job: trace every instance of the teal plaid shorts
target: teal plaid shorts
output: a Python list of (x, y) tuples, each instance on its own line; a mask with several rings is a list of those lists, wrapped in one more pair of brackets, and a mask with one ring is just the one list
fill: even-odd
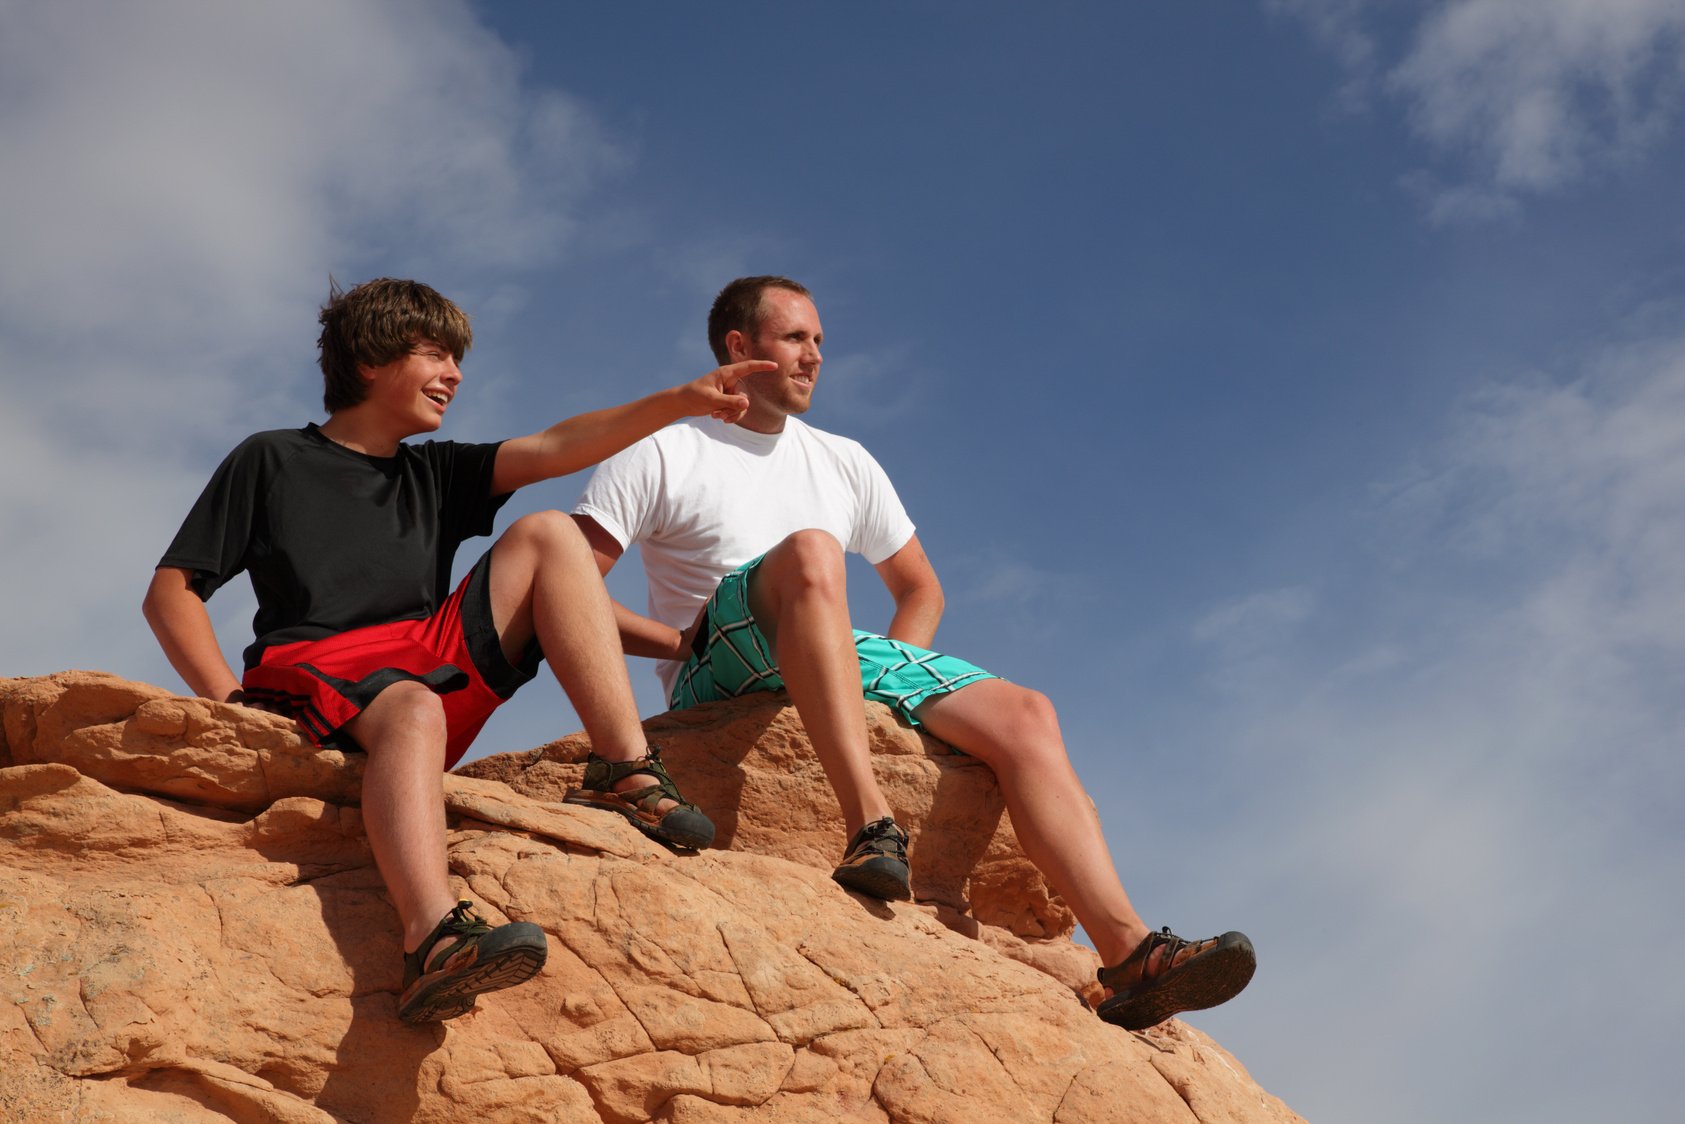
[[(759, 691), (773, 691), (785, 686), (767, 640), (754, 621), (748, 605), (748, 581), (762, 559), (758, 557), (726, 575), (708, 602), (690, 654), (677, 676), (668, 704), (675, 710)], [(895, 708), (912, 726), (920, 725), (913, 712), (923, 701), (996, 676), (963, 660), (872, 633), (854, 630), (864, 696)]]

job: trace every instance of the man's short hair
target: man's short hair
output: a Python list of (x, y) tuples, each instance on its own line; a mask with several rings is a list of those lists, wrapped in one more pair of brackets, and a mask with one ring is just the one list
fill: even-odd
[(421, 340), (433, 340), (449, 350), (459, 363), (473, 341), (468, 318), (459, 307), (430, 287), (415, 281), (386, 278), (371, 280), (344, 292), (330, 277), (330, 299), (320, 312), (319, 359), (324, 378), (324, 405), (329, 414), (363, 401), (368, 388), (358, 373), (359, 366), (378, 367), (397, 360)]
[(724, 341), (727, 334), (735, 330), (752, 337), (758, 329), (762, 318), (762, 300), (765, 289), (778, 288), (811, 298), (809, 290), (798, 282), (781, 276), (762, 275), (736, 279), (725, 286), (715, 299), (708, 317), (708, 341), (716, 360), (723, 365), (731, 361)]

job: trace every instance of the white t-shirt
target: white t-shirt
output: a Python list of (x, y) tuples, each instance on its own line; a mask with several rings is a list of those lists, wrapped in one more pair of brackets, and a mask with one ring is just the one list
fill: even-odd
[[(574, 510), (593, 519), (625, 549), (639, 544), (649, 587), (648, 616), (677, 629), (687, 629), (726, 573), (772, 548), (796, 530), (823, 529), (874, 565), (890, 557), (910, 540), (915, 529), (885, 472), (858, 442), (820, 431), (791, 416), (780, 434), (764, 434), (709, 418), (691, 419), (663, 429), (602, 463), (588, 482)], [(680, 664), (663, 660), (657, 671), (669, 691)]]

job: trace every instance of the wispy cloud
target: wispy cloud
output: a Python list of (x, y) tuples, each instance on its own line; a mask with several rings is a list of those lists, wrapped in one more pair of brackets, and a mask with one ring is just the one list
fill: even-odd
[(1329, 53), (1340, 66), (1345, 75), (1345, 81), (1337, 95), (1336, 102), (1340, 109), (1354, 111), (1365, 107), (1373, 91), (1378, 63), (1378, 45), (1366, 25), (1366, 17), (1375, 0), (1263, 0), (1266, 11), (1301, 21), (1319, 47)]
[[(1188, 857), (1191, 869), (1220, 868), (1260, 917), (1265, 940), (1317, 945), (1317, 955), (1273, 965), (1254, 1002), (1285, 1050), (1318, 1039), (1330, 1069), (1358, 1082), (1329, 1088), (1323, 1115), (1384, 1120), (1393, 1055), (1431, 1064), (1438, 1093), (1468, 1118), (1583, 1119), (1597, 1115), (1594, 1096), (1578, 1103), (1556, 1083), (1529, 1101), (1540, 1068), (1582, 1066), (1617, 1077), (1639, 1065), (1618, 1046), (1565, 1040), (1555, 1028), (1596, 1019), (1607, 995), (1621, 995), (1620, 1022), (1635, 1039), (1673, 1040), (1681, 1032), (1685, 982), (1642, 954), (1599, 959), (1595, 983), (1579, 970), (1593, 946), (1626, 933), (1670, 933), (1685, 920), (1677, 895), (1657, 894), (1685, 862), (1682, 737), (1685, 724), (1685, 484), (1685, 338), (1616, 346), (1566, 377), (1497, 379), (1466, 399), (1415, 469), (1377, 492), (1371, 568), (1317, 576), (1341, 592), (1343, 629), (1309, 647), (1279, 643), (1307, 603), (1292, 591), (1270, 591), (1213, 611), (1195, 631), (1201, 639), (1266, 644), (1292, 667), (1236, 660), (1222, 642), (1213, 649), (1210, 744), (1234, 746), (1229, 771), (1249, 785), (1253, 800), (1232, 825), (1241, 837), (1271, 839), (1270, 847), (1237, 853), (1230, 834)], [(1440, 1045), (1453, 1010), (1460, 1042), (1482, 1041), (1477, 1061)], [(1325, 1035), (1328, 1010), (1350, 1013), (1338, 1043)], [(1251, 670), (1256, 690), (1233, 690), (1233, 679)], [(1294, 1010), (1319, 1012), (1316, 1024), (1295, 1025)], [(1248, 1061), (1268, 1073), (1269, 1045)], [(1501, 1088), (1511, 1099), (1482, 1107)]]
[(1253, 594), (1218, 606), (1208, 611), (1193, 627), (1192, 634), (1196, 641), (1216, 648), (1227, 658), (1248, 656), (1276, 645), (1283, 636), (1290, 634), (1311, 614), (1315, 598), (1304, 588), (1286, 588)]
[(1081, 618), (1104, 601), (1104, 592), (1096, 587), (1092, 576), (1067, 567), (1046, 565), (1046, 560), (1030, 560), (998, 545), (981, 547), (942, 564), (951, 616), (973, 622), (988, 622), (989, 629), (1022, 645), (1043, 644), (1056, 639), (1072, 617)]
[(1379, 28), (1397, 18), (1397, 6), (1380, 0), (1268, 0), (1268, 9), (1300, 20), (1316, 41), (1339, 61), (1347, 79), (1338, 96), (1344, 102), (1377, 86), (1401, 104), (1412, 130), (1442, 165), (1409, 173), (1405, 185), (1423, 200), (1427, 216), (1434, 223), (1480, 222), (1513, 215), (1518, 200), (1564, 190), (1645, 156), (1678, 119), (1685, 82), (1685, 8), (1675, 0), (1450, 0), (1432, 5), (1404, 36), (1384, 36)]
[(1585, 176), (1596, 162), (1627, 159), (1644, 152), (1674, 116), (1685, 67), (1685, 7), (1672, 0), (1464, 0), (1437, 8), (1421, 25), (1410, 53), (1392, 73), (1391, 84), (1409, 100), (1412, 121), (1418, 132), (1443, 152), (1469, 155), (1484, 178), (1501, 190), (1521, 192), (1550, 191)]
[(0, 57), (8, 94), (0, 103), (0, 137), (9, 153), (8, 206), (0, 217), (0, 234), (10, 248), (0, 287), (13, 327), (135, 330), (190, 321), (237, 331), (272, 331), (274, 299), (317, 294), (323, 264), (441, 257), (503, 266), (543, 259), (564, 244), (572, 222), (569, 205), (616, 154), (581, 108), (556, 91), (521, 90), (519, 60), (457, 5), (435, 4), (417, 11), (366, 2), (333, 6), (167, 5), (103, 7), (99, 35), (89, 35), (80, 5), (24, 6), (12, 12)]
[[(0, 147), (7, 153), (6, 202), (0, 217), (0, 374), (7, 388), (0, 495), (0, 568), (16, 596), (10, 598), (0, 674), (28, 674), (97, 661), (107, 669), (173, 683), (137, 622), (139, 590), (215, 460), (247, 432), (318, 413), (319, 379), (314, 377), (314, 317), (331, 272), (350, 282), (378, 273), (423, 274), (461, 295), (477, 286), (507, 304), (510, 270), (553, 262), (568, 249), (588, 189), (623, 166), (625, 153), (568, 95), (523, 83), (519, 56), (476, 21), (468, 5), (444, 1), (415, 6), (369, 0), (336, 4), (7, 5), (0, 51)], [(246, 622), (234, 621), (229, 648), (237, 651)]]

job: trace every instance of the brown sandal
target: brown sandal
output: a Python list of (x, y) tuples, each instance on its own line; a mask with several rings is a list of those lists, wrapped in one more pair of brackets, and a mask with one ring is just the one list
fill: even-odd
[[(563, 802), (613, 811), (625, 817), (647, 835), (659, 841), (687, 849), (698, 849), (709, 846), (716, 830), (711, 820), (693, 805), (685, 801), (660, 760), (658, 747), (650, 746), (644, 757), (628, 762), (609, 762), (592, 753), (588, 756), (582, 787), (568, 791)], [(627, 777), (645, 773), (657, 778), (656, 784), (623, 792), (614, 792), (614, 785)], [(663, 799), (671, 799), (678, 804), (663, 815), (656, 812)]]
[[(1098, 971), (1099, 983), (1115, 992), (1096, 1009), (1102, 1020), (1134, 1031), (1150, 1027), (1182, 1011), (1201, 1010), (1224, 1003), (1244, 989), (1254, 973), (1257, 961), (1253, 947), (1246, 935), (1233, 931), (1201, 941), (1189, 941), (1177, 936), (1168, 927), (1148, 935), (1124, 962)], [(1150, 976), (1148, 965), (1155, 950), (1165, 948)], [(1133, 982), (1123, 986), (1122, 981), (1133, 976)]]

